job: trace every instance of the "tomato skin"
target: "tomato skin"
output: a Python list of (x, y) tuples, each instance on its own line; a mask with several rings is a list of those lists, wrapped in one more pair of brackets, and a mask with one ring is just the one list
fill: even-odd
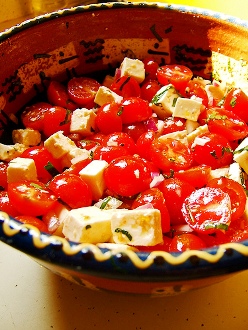
[(122, 131), (130, 136), (134, 141), (136, 143), (140, 136), (144, 133), (148, 131), (147, 124), (144, 122), (136, 122), (138, 123), (128, 124), (123, 125), (123, 127)]
[(8, 214), (13, 217), (15, 217), (20, 214), (20, 212), (16, 210), (13, 203), (9, 200), (9, 196), (7, 191), (5, 189), (4, 191), (0, 191), (0, 210), (7, 213)]
[(44, 123), (44, 114), (53, 106), (48, 103), (44, 102), (39, 102), (27, 107), (26, 107), (24, 111), (21, 115), (21, 119), (23, 124), (26, 128), (31, 128), (36, 130), (43, 131)]
[(174, 178), (168, 178), (170, 179), (165, 179), (157, 188), (163, 193), (170, 216), (171, 224), (172, 225), (178, 225), (185, 224), (185, 220), (181, 211), (181, 207), (186, 197), (188, 197), (195, 189), (193, 186), (188, 183), (178, 179)]
[(74, 174), (64, 172), (56, 176), (49, 182), (48, 186), (51, 191), (60, 199), (70, 207), (73, 208), (77, 208), (89, 206), (92, 204), (92, 192), (87, 184), (78, 176)]
[(202, 104), (206, 107), (208, 107), (209, 101), (207, 93), (200, 83), (194, 80), (190, 80), (187, 84), (184, 95), (185, 97), (190, 98), (193, 96), (195, 96), (202, 99)]
[(196, 188), (201, 188), (207, 184), (210, 175), (211, 169), (211, 167), (206, 165), (197, 165), (199, 166), (194, 166), (188, 169), (175, 172), (174, 173), (174, 177), (187, 182), (189, 183)]
[(147, 120), (152, 114), (152, 110), (150, 107), (148, 102), (138, 97), (128, 97), (130, 98), (125, 98), (121, 104), (121, 118), (123, 123), (126, 124), (130, 124)]
[(25, 224), (27, 224), (32, 225), (36, 227), (41, 231), (47, 233), (48, 233), (48, 229), (46, 225), (43, 221), (38, 218), (33, 216), (23, 215), (18, 215), (20, 216), (16, 216), (15, 219)]
[(155, 139), (151, 147), (151, 159), (158, 168), (165, 172), (170, 172), (170, 170), (176, 171), (185, 169), (189, 168), (192, 164), (193, 160), (193, 156), (189, 148), (180, 141), (175, 139), (166, 138), (162, 140)]
[(44, 126), (43, 131), (46, 138), (59, 131), (63, 131), (64, 135), (68, 135), (70, 132), (70, 126), (71, 114), (70, 110), (68, 110), (62, 107), (56, 106), (54, 106), (44, 113)]
[(7, 189), (7, 171), (8, 163), (1, 161), (0, 162), (0, 191), (6, 189)]
[(155, 80), (157, 76), (157, 71), (159, 67), (159, 65), (154, 59), (150, 58), (146, 58), (143, 60), (144, 66), (145, 71), (146, 79), (153, 79)]
[(148, 80), (144, 82), (141, 87), (141, 98), (148, 101), (148, 102), (152, 102), (151, 101), (156, 93), (158, 92), (161, 87), (157, 80)]
[(111, 84), (110, 89), (119, 95), (125, 98), (128, 97), (140, 97), (141, 93), (140, 86), (138, 82), (133, 77), (129, 76), (123, 76), (117, 79)]
[(177, 235), (173, 237), (169, 247), (169, 252), (181, 252), (189, 250), (197, 250), (206, 248), (207, 246), (203, 239), (202, 239), (194, 234), (190, 233), (182, 233), (184, 234)]
[(172, 65), (167, 65), (159, 67), (157, 71), (157, 78), (160, 84), (165, 85), (170, 84), (174, 85), (174, 86), (178, 91), (185, 90), (186, 87), (188, 83), (191, 79), (193, 75), (193, 72), (187, 67), (183, 65), (171, 64)]
[(243, 120), (247, 123), (248, 123), (248, 114), (247, 110), (248, 106), (248, 96), (239, 88), (232, 88), (225, 97), (223, 107), (227, 110), (231, 111), (237, 115)]
[(226, 231), (231, 222), (231, 201), (229, 195), (219, 188), (205, 187), (194, 191), (184, 201), (181, 209), (186, 222), (191, 228), (197, 232), (212, 234), (219, 231)]
[(114, 103), (107, 103), (98, 109), (96, 118), (95, 123), (100, 132), (104, 134), (108, 134), (119, 131), (122, 131), (122, 127), (123, 123), (122, 122), (122, 118), (120, 114), (120, 107), (118, 104)]
[(75, 77), (71, 79), (70, 79), (67, 85), (67, 88), (70, 99), (78, 105), (87, 107), (86, 106), (92, 103), (93, 103), (95, 96), (98, 90), (101, 85), (94, 79), (86, 77)]
[(160, 211), (161, 215), (161, 222), (163, 234), (170, 231), (170, 217), (163, 194), (158, 188), (151, 188), (149, 189), (144, 191), (140, 193), (136, 199), (134, 201), (132, 205), (132, 209), (134, 209), (147, 204), (152, 206), (154, 209), (158, 209)]
[(117, 158), (122, 156), (126, 156), (130, 155), (130, 154), (127, 148), (120, 146), (110, 146), (100, 145), (94, 150), (93, 157), (94, 160), (104, 160), (109, 163), (113, 160)]
[(179, 131), (182, 131), (186, 129), (186, 120), (183, 118), (173, 117), (169, 117), (164, 120), (164, 124), (163, 129), (161, 135), (163, 135)]
[(149, 130), (141, 135), (137, 141), (136, 145), (137, 147), (138, 154), (143, 158), (144, 158), (149, 161), (151, 161), (152, 157), (152, 144), (155, 139), (156, 135), (157, 134), (153, 131)]
[(205, 143), (200, 144), (194, 142), (191, 147), (192, 152), (194, 160), (197, 164), (204, 164), (212, 167), (212, 169), (216, 169), (222, 167), (227, 166), (231, 164), (233, 158), (232, 149), (230, 144), (228, 140), (223, 136), (212, 133), (204, 133), (196, 137)]
[(107, 188), (111, 191), (118, 195), (126, 197), (130, 197), (135, 195), (149, 188), (151, 181), (150, 169), (148, 165), (140, 158), (132, 156), (126, 156), (117, 158), (110, 162), (109, 166), (105, 169), (104, 178)]
[(34, 182), (25, 180), (20, 182), (13, 182), (8, 184), (8, 192), (9, 198), (11, 203), (15, 205), (15, 207), (19, 213), (23, 215), (34, 216), (39, 216), (44, 214), (51, 209), (57, 200), (56, 196), (40, 181), (36, 181)]
[(103, 146), (118, 146), (123, 147), (127, 149), (130, 155), (131, 155), (137, 152), (137, 150), (136, 145), (134, 141), (127, 133), (121, 132), (116, 132), (110, 134), (105, 137), (102, 143)]
[(55, 106), (59, 106), (73, 111), (74, 110), (77, 108), (77, 105), (73, 102), (70, 100), (67, 90), (66, 86), (59, 82), (54, 80), (52, 80), (49, 85), (47, 91), (47, 95), (49, 102)]
[(243, 214), (245, 210), (246, 202), (247, 196), (246, 198), (246, 193), (243, 187), (237, 182), (233, 180), (226, 177), (222, 177), (220, 178), (216, 178), (209, 181), (208, 184), (209, 187), (218, 188), (225, 192), (230, 196), (231, 204), (231, 213), (232, 221), (239, 219)]
[(91, 160), (92, 159), (88, 158), (77, 162), (76, 163), (71, 165), (69, 168), (64, 171), (64, 173), (69, 173), (77, 175), (79, 175), (79, 172), (88, 165), (91, 161)]

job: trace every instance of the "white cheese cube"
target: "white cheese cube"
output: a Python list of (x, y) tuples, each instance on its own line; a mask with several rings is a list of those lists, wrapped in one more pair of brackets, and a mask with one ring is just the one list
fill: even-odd
[(235, 150), (234, 153), (233, 159), (238, 163), (239, 163), (240, 167), (248, 174), (248, 137), (246, 137)]
[(63, 134), (63, 131), (58, 131), (45, 140), (44, 143), (45, 148), (52, 154), (54, 158), (58, 159), (64, 156), (65, 155), (74, 148), (76, 148), (76, 144), (69, 138)]
[(41, 141), (41, 136), (40, 131), (29, 128), (24, 128), (26, 129), (21, 129), (13, 130), (12, 134), (12, 138), (14, 143), (18, 143), (23, 144), (27, 146), (34, 146), (38, 145)]
[(123, 99), (123, 97), (114, 92), (108, 88), (104, 86), (101, 86), (96, 93), (94, 101), (97, 105), (102, 106), (107, 103), (113, 102), (117, 103), (121, 103), (121, 102)]
[(179, 97), (176, 102), (175, 107), (173, 112), (173, 116), (191, 120), (193, 121), (197, 121), (201, 111), (202, 105), (202, 103), (197, 100)]
[(92, 206), (86, 207), (75, 209), (70, 210), (68, 216), (65, 218), (62, 232), (66, 238), (70, 240), (75, 242), (86, 243), (92, 243), (92, 244), (108, 242), (111, 238), (112, 234), (111, 229), (111, 220), (112, 216), (111, 212), (107, 211), (100, 210), (99, 208)]
[(8, 183), (13, 182), (22, 181), (24, 180), (37, 181), (37, 173), (35, 163), (33, 159), (17, 157), (9, 162), (7, 169), (7, 179)]
[(210, 171), (210, 174), (208, 180), (219, 178), (223, 177), (227, 177), (229, 172), (229, 168), (228, 167), (224, 167), (222, 168), (218, 168)]
[(77, 109), (72, 112), (70, 128), (70, 132), (73, 133), (78, 133), (83, 135), (84, 136), (88, 136), (93, 134), (96, 128), (95, 123), (96, 113), (92, 110), (86, 109), (82, 108), (84, 109)]
[(228, 177), (229, 178), (237, 182), (242, 185), (244, 184), (244, 174), (239, 164), (235, 162), (229, 166)]
[(73, 147), (75, 148), (70, 149), (64, 156), (60, 158), (61, 160), (62, 167), (67, 168), (68, 168), (73, 164), (77, 163), (79, 161), (84, 160), (90, 157), (90, 151), (86, 150), (87, 149), (82, 149), (78, 147)]
[(134, 246), (153, 246), (159, 244), (163, 242), (163, 238), (161, 226), (161, 218), (160, 211), (156, 209), (136, 209), (134, 210), (118, 210), (114, 212), (112, 217), (111, 224), (112, 233), (113, 237), (113, 241), (118, 244), (128, 244)]
[(69, 209), (63, 205), (59, 203), (57, 203), (53, 208), (44, 215), (43, 214), (42, 220), (46, 223), (48, 227), (49, 233), (51, 233), (54, 235), (61, 236), (59, 237), (64, 237), (62, 231), (65, 218), (68, 216)]
[(212, 106), (214, 105), (214, 100), (222, 100), (224, 97), (224, 92), (221, 88), (220, 86), (214, 85), (206, 85), (205, 89), (208, 96), (209, 101), (209, 105)]
[(17, 143), (16, 143), (13, 145), (7, 145), (0, 143), (0, 160), (8, 162), (17, 157), (21, 155), (21, 154), (29, 147), (23, 144)]
[(145, 72), (144, 63), (141, 61), (137, 59), (131, 59), (126, 57), (121, 64), (120, 68), (121, 70), (121, 76), (130, 76), (136, 79), (136, 80), (139, 84), (143, 82), (145, 78)]
[(202, 126), (200, 126), (197, 128), (192, 132), (187, 135), (187, 139), (189, 144), (193, 143), (196, 138), (200, 135), (204, 133), (205, 133), (209, 132), (208, 125), (206, 124)]
[(187, 132), (187, 134), (189, 134), (196, 130), (200, 125), (198, 122), (187, 119), (185, 124)]
[(151, 101), (150, 106), (160, 119), (164, 119), (169, 117), (173, 114), (175, 105), (177, 100), (180, 96), (173, 85), (169, 84), (160, 88)]
[(103, 176), (104, 176), (104, 171), (108, 165), (107, 161), (101, 160), (94, 160), (90, 163), (84, 168), (79, 172), (80, 177), (88, 184), (92, 192), (92, 197), (94, 201), (98, 201), (103, 195), (105, 188), (106, 188), (105, 183)]
[(158, 137), (158, 140), (162, 142), (164, 140), (168, 138), (179, 140), (183, 143), (186, 144), (188, 144), (187, 137), (187, 131), (185, 130), (181, 130), (183, 131), (178, 131), (169, 133), (164, 135), (160, 135), (162, 136)]

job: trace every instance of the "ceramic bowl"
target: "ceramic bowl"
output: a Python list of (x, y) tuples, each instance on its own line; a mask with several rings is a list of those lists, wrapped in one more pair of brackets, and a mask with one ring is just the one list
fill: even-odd
[[(107, 69), (120, 63), (124, 57), (130, 55), (141, 59), (151, 54), (166, 63), (177, 63), (189, 65), (196, 74), (208, 78), (217, 76), (228, 81), (232, 84), (241, 86), (248, 91), (248, 23), (222, 14), (196, 8), (173, 5), (150, 3), (117, 3), (95, 4), (62, 10), (29, 20), (0, 34), (0, 88), (1, 122), (26, 104), (38, 94), (43, 92), (46, 80), (52, 77), (65, 81), (75, 72), (79, 75)], [(121, 248), (110, 249), (89, 244), (76, 244), (59, 237), (42, 233), (38, 230), (27, 225), (23, 225), (5, 213), (0, 212), (0, 240), (25, 253), (45, 267), (71, 281), (93, 289), (158, 296), (173, 295), (221, 281), (237, 272), (248, 269), (248, 241), (227, 244), (200, 251), (189, 251), (172, 254), (160, 251), (139, 253)]]

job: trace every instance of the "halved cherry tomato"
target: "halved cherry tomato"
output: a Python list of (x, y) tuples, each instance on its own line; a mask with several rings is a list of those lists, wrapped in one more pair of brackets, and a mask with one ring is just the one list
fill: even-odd
[(71, 79), (70, 79), (67, 86), (69, 96), (72, 101), (81, 106), (85, 106), (86, 107), (89, 105), (93, 106), (93, 102), (96, 94), (100, 86), (100, 85), (95, 79), (87, 77), (75, 77)]
[(108, 103), (99, 108), (98, 108), (96, 117), (95, 122), (96, 125), (99, 130), (104, 134), (109, 134), (115, 132), (122, 131), (122, 117), (121, 115), (122, 111), (120, 105), (116, 103), (112, 102), (113, 103)]
[(6, 189), (7, 189), (7, 170), (8, 164), (9, 163), (0, 161), (0, 191)]
[(67, 87), (58, 81), (52, 80), (49, 85), (47, 91), (47, 95), (49, 102), (55, 106), (59, 106), (73, 111), (74, 110), (77, 108), (77, 105), (73, 102), (70, 99), (68, 94)]
[(193, 72), (187, 67), (183, 65), (173, 64), (169, 64), (171, 65), (167, 65), (159, 67), (157, 71), (157, 78), (160, 84), (165, 85), (170, 84), (174, 85), (175, 88), (180, 91), (185, 89), (187, 85), (187, 84), (193, 76)]
[(237, 115), (243, 120), (247, 123), (248, 123), (248, 110), (247, 112), (248, 104), (248, 96), (239, 88), (234, 88), (229, 91), (224, 100), (224, 105), (223, 103), (224, 108), (230, 111), (231, 111)]
[(74, 174), (64, 172), (56, 176), (49, 182), (48, 187), (56, 196), (70, 207), (73, 208), (78, 208), (92, 205), (92, 192), (87, 183), (83, 181), (80, 177)]
[(4, 191), (0, 191), (0, 211), (6, 212), (8, 214), (13, 217), (14, 217), (20, 214), (20, 213), (15, 207), (13, 203), (9, 200), (9, 196), (7, 191), (5, 189)]
[(140, 158), (132, 156), (126, 156), (117, 158), (110, 162), (109, 166), (105, 169), (104, 178), (107, 188), (112, 191), (116, 194), (121, 196), (128, 197), (133, 196), (149, 188), (151, 180), (151, 176), (149, 166)]
[(28, 224), (37, 227), (40, 231), (48, 233), (48, 229), (46, 225), (43, 221), (36, 217), (28, 215), (18, 215), (20, 216), (16, 216), (15, 219), (25, 224)]
[(163, 135), (174, 132), (181, 131), (185, 130), (186, 128), (186, 121), (184, 118), (174, 117), (169, 117), (164, 120), (164, 124), (163, 129), (161, 135)]
[(54, 106), (44, 113), (44, 126), (43, 130), (45, 137), (48, 137), (58, 131), (63, 131), (64, 134), (67, 135), (71, 132), (70, 131), (71, 111), (62, 107), (56, 106)]
[(27, 107), (26, 107), (24, 111), (21, 116), (21, 118), (23, 125), (27, 128), (31, 128), (36, 130), (43, 131), (44, 123), (44, 115), (52, 106), (51, 104), (44, 102), (39, 102)]
[(184, 96), (188, 98), (195, 97), (202, 99), (202, 104), (206, 107), (208, 107), (209, 101), (208, 96), (206, 91), (203, 87), (198, 81), (194, 80), (190, 80), (187, 84), (187, 87), (186, 85)]
[(151, 159), (158, 168), (165, 172), (170, 172), (171, 169), (175, 171), (189, 168), (192, 164), (193, 158), (192, 154), (189, 148), (179, 140), (168, 138), (163, 139), (155, 139), (151, 147)]
[(113, 160), (117, 158), (122, 156), (126, 156), (130, 155), (130, 154), (127, 148), (122, 146), (113, 146), (115, 145), (108, 146), (104, 145), (100, 145), (94, 150), (93, 155), (93, 159), (96, 160), (104, 160), (109, 163)]
[(14, 205), (18, 212), (23, 215), (38, 216), (45, 214), (49, 210), (51, 209), (57, 200), (56, 196), (40, 181), (36, 181), (34, 182), (25, 180), (20, 182), (13, 182), (8, 184), (8, 193), (10, 202)]
[(246, 193), (243, 187), (237, 182), (233, 180), (226, 177), (222, 177), (220, 178), (216, 178), (209, 181), (208, 184), (209, 187), (218, 188), (222, 189), (224, 192), (228, 193), (229, 196), (231, 201), (231, 213), (232, 221), (236, 220), (242, 216), (245, 210), (246, 202), (247, 196), (246, 198)]
[(140, 87), (139, 83), (133, 77), (129, 76), (122, 76), (116, 80), (111, 84), (110, 89), (119, 95), (125, 97), (123, 98), (130, 97), (140, 97), (141, 94)]
[(123, 102), (121, 104), (121, 113), (120, 115), (124, 124), (130, 124), (147, 120), (152, 114), (152, 110), (150, 106), (149, 105), (148, 101), (142, 99), (138, 97), (131, 97), (127, 98), (124, 98)]
[(231, 222), (231, 201), (229, 195), (219, 188), (205, 187), (194, 191), (185, 200), (182, 206), (182, 212), (186, 222), (191, 228), (197, 232), (202, 232), (207, 234), (211, 234), (220, 231), (227, 231), (229, 226)]
[(210, 175), (211, 169), (211, 167), (203, 164), (203, 165), (194, 166), (188, 169), (175, 172), (174, 173), (174, 177), (187, 182), (189, 183), (196, 188), (201, 188), (207, 184)]
[(184, 234), (177, 235), (173, 237), (169, 247), (169, 251), (172, 252), (182, 252), (188, 250), (197, 250), (206, 248), (207, 246), (204, 240), (192, 233), (182, 233)]
[(149, 189), (144, 191), (140, 193), (136, 199), (134, 201), (132, 205), (132, 209), (138, 208), (138, 207), (146, 205), (151, 208), (157, 209), (160, 211), (161, 215), (161, 222), (163, 234), (170, 231), (170, 216), (168, 211), (163, 193), (157, 188), (151, 188)]

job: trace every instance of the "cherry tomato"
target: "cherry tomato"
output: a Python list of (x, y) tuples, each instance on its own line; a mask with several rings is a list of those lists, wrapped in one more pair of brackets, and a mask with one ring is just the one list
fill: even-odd
[(148, 80), (144, 82), (141, 87), (141, 98), (148, 101), (148, 102), (152, 102), (151, 101), (156, 93), (158, 92), (161, 87), (157, 80)]
[(132, 209), (134, 209), (144, 205), (147, 205), (151, 207), (160, 211), (161, 215), (161, 222), (163, 234), (170, 231), (170, 217), (163, 194), (158, 188), (151, 188), (149, 189), (144, 191), (140, 193), (133, 203), (132, 205)]
[(225, 109), (231, 111), (237, 115), (244, 121), (248, 124), (248, 114), (247, 110), (248, 106), (248, 96), (239, 88), (234, 88), (229, 91), (224, 100), (224, 104), (223, 105)]
[(108, 135), (103, 139), (102, 144), (104, 146), (114, 146), (123, 147), (127, 149), (130, 155), (131, 155), (137, 152), (137, 150), (136, 145), (134, 141), (127, 133), (121, 132), (117, 132)]
[(86, 107), (90, 104), (94, 105), (93, 104), (94, 99), (97, 92), (100, 86), (100, 85), (95, 79), (87, 77), (75, 77), (71, 79), (70, 79), (67, 86), (69, 96), (72, 101), (81, 106)]
[(150, 58), (146, 58), (143, 60), (145, 71), (146, 79), (156, 79), (156, 76), (159, 65), (154, 59)]
[(182, 206), (182, 212), (185, 220), (191, 228), (197, 232), (204, 232), (210, 234), (220, 231), (226, 231), (231, 223), (231, 201), (229, 195), (219, 188), (205, 187), (199, 189), (192, 192), (190, 196), (186, 198)]
[(148, 131), (148, 128), (146, 123), (144, 122), (136, 122), (138, 123), (128, 124), (123, 125), (123, 127), (122, 131), (130, 136), (134, 141), (136, 143), (139, 137), (144, 133)]
[(192, 164), (193, 158), (192, 154), (189, 148), (179, 140), (168, 138), (162, 140), (156, 139), (154, 140), (151, 149), (151, 159), (158, 168), (165, 172), (170, 172), (171, 169), (175, 171), (189, 168)]
[(174, 117), (169, 117), (165, 119), (164, 122), (163, 131), (162, 129), (161, 135), (163, 135), (179, 131), (182, 131), (186, 129), (186, 121), (184, 118)]
[(21, 116), (21, 118), (23, 125), (27, 128), (31, 128), (36, 130), (43, 131), (44, 123), (44, 113), (50, 109), (53, 106), (48, 103), (44, 102), (39, 102), (27, 107), (26, 107), (24, 111)]
[(113, 160), (117, 158), (122, 156), (126, 156), (130, 155), (130, 154), (127, 148), (120, 146), (113, 146), (115, 145), (109, 146), (104, 145), (100, 145), (94, 150), (93, 155), (93, 159), (96, 160), (104, 160), (109, 163)]
[(152, 114), (152, 110), (150, 107), (148, 102), (138, 97), (128, 97), (130, 98), (125, 98), (121, 104), (121, 114), (122, 122), (125, 124), (130, 124), (147, 120)]
[(169, 247), (169, 251), (172, 252), (182, 252), (188, 250), (197, 250), (206, 248), (207, 246), (203, 239), (202, 239), (194, 234), (190, 233), (182, 233), (184, 234), (177, 235), (173, 237)]
[(159, 67), (157, 71), (157, 78), (160, 84), (165, 85), (170, 84), (174, 85), (175, 88), (180, 91), (185, 89), (188, 83), (192, 77), (193, 76), (193, 72), (187, 67), (183, 65), (171, 64), (172, 65), (167, 65)]
[(25, 224), (28, 224), (37, 227), (40, 231), (48, 233), (48, 229), (46, 225), (43, 221), (36, 217), (28, 215), (18, 215), (20, 216), (16, 216), (15, 219)]
[(15, 208), (13, 203), (9, 200), (9, 196), (7, 191), (5, 189), (4, 191), (0, 191), (0, 211), (6, 212), (8, 214), (13, 217), (15, 217), (21, 213)]
[(194, 143), (192, 144), (191, 148), (193, 155), (194, 161), (198, 164), (204, 164), (212, 167), (212, 169), (216, 169), (222, 167), (230, 165), (232, 161), (233, 157), (231, 146), (226, 138), (220, 135), (212, 133), (205, 133), (200, 135), (196, 138)]
[[(207, 115), (206, 120), (210, 132), (222, 135), (230, 141), (237, 140), (245, 138), (248, 134), (248, 127), (246, 123), (234, 113), (230, 111), (226, 110), (222, 108), (213, 108), (205, 110)], [(200, 115), (204, 117), (204, 113)]]
[(139, 83), (133, 77), (129, 76), (122, 76), (116, 80), (111, 84), (110, 89), (119, 95), (125, 98), (128, 97), (140, 97), (141, 94), (140, 87)]
[(6, 189), (7, 189), (7, 171), (8, 163), (0, 161), (0, 191)]
[(246, 198), (246, 193), (243, 187), (237, 182), (233, 180), (226, 177), (222, 177), (220, 178), (216, 178), (209, 181), (208, 183), (208, 187), (219, 188), (228, 194), (230, 198), (231, 202), (231, 204), (232, 220), (236, 220), (242, 216), (245, 210), (246, 202), (247, 196)]
[(153, 131), (149, 130), (141, 135), (138, 139), (136, 144), (138, 153), (141, 157), (147, 159), (145, 160), (151, 161), (152, 157), (152, 146), (154, 139), (155, 141), (156, 133)]
[(65, 172), (67, 173), (76, 174), (74, 175), (79, 175), (79, 172), (88, 165), (91, 161), (91, 159), (90, 158), (86, 158), (88, 159), (81, 160), (77, 162), (76, 163), (71, 165)]
[(55, 175), (62, 171), (62, 167), (59, 161), (60, 160), (55, 159), (52, 155), (45, 147), (39, 146), (35, 146), (27, 149), (22, 153), (20, 157), (25, 158), (33, 159), (35, 163), (38, 178), (40, 182), (46, 183)]
[(73, 208), (78, 208), (92, 205), (92, 192), (87, 184), (78, 176), (74, 174), (64, 172), (56, 176), (49, 182), (48, 187), (56, 196), (70, 207)]
[(211, 169), (211, 167), (206, 165), (197, 165), (199, 166), (194, 166), (188, 169), (175, 172), (174, 173), (174, 177), (187, 182), (189, 183), (196, 188), (201, 188), (207, 184), (210, 175)]
[(122, 111), (119, 105), (113, 102), (114, 103), (108, 103), (99, 108), (98, 107), (95, 123), (100, 132), (104, 134), (108, 134), (119, 131), (122, 131), (122, 117), (121, 115)]
[(178, 179), (174, 178), (168, 178), (170, 179), (165, 179), (157, 188), (161, 190), (164, 196), (168, 210), (170, 215), (171, 225), (178, 225), (185, 224), (185, 220), (181, 211), (181, 209), (182, 205), (185, 200), (185, 198), (189, 196), (195, 189), (193, 186), (188, 183)]
[(109, 166), (105, 169), (104, 178), (107, 188), (115, 193), (115, 194), (126, 197), (133, 196), (149, 188), (151, 177), (149, 167), (142, 159), (132, 156), (126, 156), (117, 158), (110, 162)]
[(15, 205), (15, 207), (20, 214), (25, 215), (35, 216), (39, 216), (44, 214), (53, 207), (57, 199), (56, 197), (42, 182), (38, 181), (32, 182), (33, 181), (25, 181), (27, 180), (20, 182), (13, 182), (8, 184), (8, 192), (9, 198), (11, 203)]
[(70, 131), (71, 111), (59, 106), (54, 106), (44, 113), (44, 126), (43, 130), (45, 137), (49, 137), (50, 136), (58, 131), (63, 131), (64, 134), (67, 135), (71, 132)]
[(209, 101), (208, 96), (206, 91), (203, 87), (199, 82), (194, 80), (190, 80), (189, 82), (188, 80), (187, 87), (186, 85), (184, 96), (188, 98), (190, 98), (193, 96), (195, 96), (201, 99), (202, 99), (202, 104), (206, 107), (208, 107)]
[(73, 111), (74, 110), (77, 108), (77, 105), (73, 102), (70, 100), (66, 86), (59, 82), (54, 80), (52, 80), (49, 85), (47, 91), (47, 93), (48, 101), (52, 104), (56, 106), (64, 107), (65, 108)]

